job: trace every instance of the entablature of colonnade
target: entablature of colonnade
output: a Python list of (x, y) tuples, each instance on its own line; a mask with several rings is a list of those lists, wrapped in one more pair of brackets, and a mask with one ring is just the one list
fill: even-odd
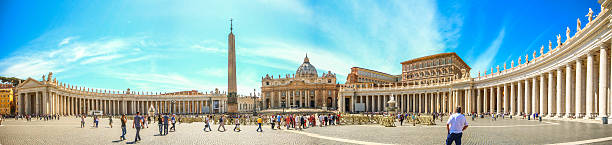
[[(565, 71), (565, 66), (575, 64), (576, 60), (586, 58), (587, 54), (598, 55), (592, 53), (599, 51), (600, 47), (610, 47), (609, 41), (612, 36), (612, 23), (608, 20), (612, 20), (612, 16), (609, 9), (605, 9), (592, 21), (586, 25), (583, 29), (567, 40), (560, 46), (554, 48), (534, 59), (532, 54), (528, 56), (532, 59), (527, 63), (523, 63), (517, 66), (496, 73), (474, 78), (474, 86), (478, 88), (500, 85), (536, 77), (547, 73), (554, 72), (558, 69)], [(582, 64), (586, 65), (586, 61)], [(575, 70), (575, 66), (571, 68)]]
[(447, 92), (455, 90), (466, 90), (472, 88), (471, 79), (463, 79), (450, 83), (444, 83), (431, 85), (413, 86), (390, 87), (384, 88), (379, 87), (371, 88), (343, 88), (341, 92), (344, 96), (349, 96), (354, 95), (358, 96), (377, 95), (390, 95), (411, 94), (428, 93)]
[(92, 99), (101, 100), (121, 100), (152, 101), (169, 101), (173, 100), (182, 101), (188, 101), (201, 100), (203, 101), (211, 99), (217, 100), (221, 100), (225, 99), (226, 94), (219, 93), (209, 94), (193, 94), (189, 95), (161, 94), (154, 95), (126, 94), (122, 94), (106, 93), (87, 91), (77, 89), (67, 88), (56, 84), (46, 83), (32, 79), (33, 78), (28, 78), (26, 81), (17, 86), (18, 93), (23, 93), (46, 92), (51, 93), (55, 95), (75, 97), (76, 98)]

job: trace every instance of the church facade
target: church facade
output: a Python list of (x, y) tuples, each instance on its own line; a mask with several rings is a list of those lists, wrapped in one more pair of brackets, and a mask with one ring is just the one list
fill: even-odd
[(264, 103), (263, 109), (297, 108), (332, 109), (337, 107), (337, 102), (336, 98), (338, 89), (338, 85), (336, 82), (336, 75), (330, 72), (323, 73), (320, 77), (316, 69), (310, 62), (308, 57), (306, 56), (302, 65), (300, 65), (295, 74), (291, 75), (287, 74), (282, 78), (280, 74), (276, 79), (273, 75), (267, 75), (262, 78), (262, 85), (261, 90), (263, 105)]

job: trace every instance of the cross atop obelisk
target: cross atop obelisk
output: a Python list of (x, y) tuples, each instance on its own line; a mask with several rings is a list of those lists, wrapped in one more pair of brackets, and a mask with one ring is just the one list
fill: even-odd
[(227, 103), (228, 107), (228, 113), (232, 114), (238, 112), (237, 101), (237, 93), (236, 72), (236, 68), (235, 47), (235, 37), (233, 33), (233, 19), (230, 18), (230, 33), (228, 37), (228, 93), (227, 95), (228, 99)]
[(230, 20), (230, 34), (233, 30), (233, 18), (230, 18), (229, 22)]

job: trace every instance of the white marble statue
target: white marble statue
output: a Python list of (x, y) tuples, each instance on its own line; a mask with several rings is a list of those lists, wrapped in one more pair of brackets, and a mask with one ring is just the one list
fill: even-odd
[(562, 45), (561, 40), (561, 36), (559, 33), (557, 36), (557, 46), (561, 46)]
[(505, 61), (503, 66), (504, 70), (506, 70), (507, 69), (506, 64), (506, 63)]
[(579, 18), (577, 18), (577, 32), (581, 31), (581, 22)]
[(521, 60), (522, 57), (519, 56), (518, 61), (518, 65), (520, 65), (522, 61)]
[(534, 50), (533, 53), (533, 59), (537, 58), (536, 55), (536, 50)]
[(543, 49), (544, 51), (544, 47), (545, 46), (541, 45), (540, 52), (540, 56), (542, 56), (544, 54)]
[(588, 17), (588, 22), (590, 23), (592, 21), (593, 13), (592, 9), (590, 8), (589, 7), (589, 11), (587, 15), (584, 16), (587, 17)]
[(570, 32), (571, 32), (569, 27), (567, 27), (566, 30), (566, 41), (570, 39)]
[(528, 58), (528, 54), (525, 55), (525, 60), (526, 62), (524, 63), (528, 63), (529, 59)]
[[(511, 68), (515, 67), (514, 66), (514, 61), (512, 59), (511, 64)], [(519, 59), (520, 59), (520, 58), (519, 57)]]
[(550, 40), (549, 41), (549, 48), (548, 46), (550, 52), (552, 49), (552, 44)]

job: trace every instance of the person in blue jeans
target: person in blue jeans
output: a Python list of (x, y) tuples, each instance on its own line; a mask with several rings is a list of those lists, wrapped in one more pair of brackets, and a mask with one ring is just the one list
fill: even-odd
[(163, 122), (162, 124), (163, 120), (160, 114), (158, 114), (157, 120), (159, 128), (159, 134), (162, 135), (164, 134), (162, 134), (163, 128)]
[(168, 133), (168, 124), (169, 118), (167, 114), (165, 114), (163, 118), (165, 119), (163, 119), (164, 125), (164, 135), (167, 135)]
[(448, 133), (446, 141), (446, 145), (451, 145), (454, 141), (456, 145), (461, 145), (462, 132), (469, 127), (466, 119), (464, 115), (462, 114), (461, 113), (461, 107), (457, 107), (455, 111), (457, 113), (452, 114), (449, 118), (447, 122), (447, 133)]
[(126, 140), (125, 136), (126, 132), (126, 124), (127, 120), (125, 115), (122, 115), (121, 119), (121, 123), (122, 135), (120, 138), (122, 140)]
[(140, 131), (143, 121), (143, 119), (139, 112), (136, 112), (136, 115), (134, 117), (133, 124), (133, 128), (136, 128), (136, 132), (135, 139), (134, 143), (140, 140), (141, 140), (140, 134), (139, 136)]

